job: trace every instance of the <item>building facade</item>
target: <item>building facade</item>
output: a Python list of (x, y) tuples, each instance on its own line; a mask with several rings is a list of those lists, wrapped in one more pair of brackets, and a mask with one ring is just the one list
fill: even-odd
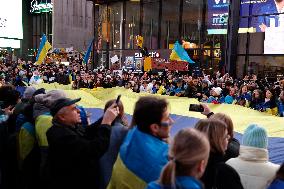
[[(255, 73), (262, 76), (275, 77), (283, 73), (284, 61), (284, 26), (283, 0), (261, 0), (257, 1), (243, 0), (59, 0), (30, 0), (23, 3), (23, 22), (24, 38), (22, 42), (22, 54), (34, 56), (34, 52), (38, 48), (43, 32), (47, 35), (54, 48), (73, 48), (79, 51), (86, 51), (91, 40), (94, 39), (94, 58), (95, 66), (103, 65), (109, 67), (113, 57), (118, 57), (121, 67), (130, 64), (141, 65), (142, 58), (135, 39), (137, 35), (143, 36), (144, 40), (143, 46), (147, 48), (152, 57), (168, 61), (174, 42), (183, 40), (188, 43), (187, 51), (192, 59), (196, 62), (195, 66), (200, 67), (209, 73), (219, 70), (228, 71), (232, 74), (240, 77), (244, 74)], [(32, 11), (34, 3), (52, 3), (52, 10)]]
[(94, 25), (93, 16), (93, 3), (89, 1), (83, 0), (54, 0), (53, 5), (54, 3), (53, 20), (53, 32), (52, 38), (53, 44), (53, 48), (68, 48), (72, 47), (79, 51), (85, 51), (88, 47), (93, 38), (93, 23)]
[[(284, 50), (279, 47), (284, 38), (283, 24), (284, 16), (282, 4), (283, 0), (263, 0), (259, 1), (239, 0), (134, 0), (114, 2), (108, 1), (101, 2), (95, 6), (95, 22), (96, 40), (95, 47), (99, 54), (98, 64), (108, 65), (110, 58), (117, 55), (124, 66), (128, 60), (140, 62), (139, 50), (136, 45), (135, 36), (140, 35), (144, 37), (144, 46), (147, 47), (152, 54), (158, 54), (158, 58), (169, 59), (172, 47), (176, 40), (184, 40), (190, 43), (190, 47), (187, 51), (195, 61), (197, 65), (209, 72), (213, 70), (228, 71), (236, 76), (241, 76), (248, 73), (253, 73), (265, 76), (271, 76), (275, 77), (283, 73), (284, 61)], [(259, 28), (263, 25), (268, 28), (265, 32)], [(272, 36), (278, 36), (277, 40)]]
[(27, 1), (23, 1), (23, 25), (24, 39), (22, 40), (21, 53), (23, 57), (30, 57), (30, 60), (34, 60), (37, 51), (39, 47), (40, 41), (43, 34), (47, 36), (48, 41), (51, 43), (53, 48), (72, 48), (78, 51), (85, 51), (93, 37), (94, 33), (93, 28), (94, 21), (93, 20), (93, 3), (85, 0), (59, 0), (61, 1), (53, 0), (29, 0)]
[(137, 0), (135, 1), (124, 1), (99, 4), (95, 7), (96, 47), (99, 51), (99, 64), (103, 64), (107, 66), (110, 58), (116, 55), (119, 57), (122, 65), (126, 65), (126, 60), (140, 61), (141, 57), (137, 46), (135, 37), (138, 35), (143, 36), (144, 40), (143, 46), (148, 48), (149, 51), (154, 57), (169, 60), (171, 49), (176, 41), (183, 40), (190, 43), (190, 48), (187, 50), (191, 57), (196, 61), (196, 65), (204, 68), (208, 70), (218, 69), (222, 63), (222, 58), (225, 54), (226, 35), (217, 33), (209, 35), (207, 31), (208, 20), (207, 7), (208, 5), (207, 0)]

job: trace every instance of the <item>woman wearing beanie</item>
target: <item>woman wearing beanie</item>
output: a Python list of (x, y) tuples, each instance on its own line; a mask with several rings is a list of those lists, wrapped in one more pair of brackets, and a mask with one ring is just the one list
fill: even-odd
[(196, 124), (195, 128), (206, 134), (209, 140), (210, 146), (210, 154), (207, 167), (204, 174), (201, 179), (205, 185), (205, 189), (211, 189), (215, 188), (222, 189), (243, 189), (238, 173), (230, 166), (225, 163), (224, 156), (227, 149), (228, 144), (230, 137), (228, 133), (227, 127), (225, 123), (219, 120), (213, 119), (205, 119), (201, 120)]
[(204, 134), (192, 128), (188, 128), (180, 131), (175, 136), (169, 152), (169, 156), (171, 160), (166, 164), (164, 168), (158, 181), (149, 183), (147, 189), (174, 189), (178, 188), (187, 189), (202, 189), (203, 187), (199, 179), (203, 174), (205, 170), (207, 163), (209, 155), (210, 148), (208, 140)]
[(279, 169), (276, 174), (276, 176), (272, 183), (271, 184), (268, 189), (283, 189), (284, 187), (284, 163), (282, 163), (281, 167)]
[(268, 151), (267, 149), (268, 145), (268, 140), (267, 133), (265, 129), (255, 124), (252, 124), (245, 130), (242, 141), (242, 144), (240, 148), (240, 153), (239, 157), (231, 159), (226, 163), (233, 167), (239, 174), (241, 178), (241, 181), (245, 189), (266, 189), (269, 183), (273, 178), (275, 174), (279, 167), (280, 166), (269, 162)]

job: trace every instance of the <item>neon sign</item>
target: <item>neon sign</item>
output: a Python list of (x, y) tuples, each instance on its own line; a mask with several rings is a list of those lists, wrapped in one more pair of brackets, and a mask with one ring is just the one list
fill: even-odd
[(30, 13), (40, 14), (41, 13), (45, 13), (52, 12), (53, 8), (53, 5), (51, 1), (50, 3), (46, 1), (47, 2), (42, 2), (42, 0), (39, 4), (38, 0), (32, 0), (31, 4), (31, 8)]

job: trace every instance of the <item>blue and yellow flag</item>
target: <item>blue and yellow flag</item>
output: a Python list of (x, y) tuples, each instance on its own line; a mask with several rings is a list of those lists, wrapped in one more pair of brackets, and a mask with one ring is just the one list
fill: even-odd
[(176, 42), (173, 49), (171, 54), (170, 56), (170, 60), (183, 61), (187, 62), (192, 64), (195, 63), (189, 56), (188, 54), (182, 46), (183, 45), (181, 45), (177, 42)]
[(42, 63), (44, 60), (47, 54), (47, 53), (52, 47), (48, 41), (46, 36), (44, 33), (41, 39), (40, 46), (38, 53), (36, 57), (36, 64), (42, 64)]
[(161, 170), (168, 161), (168, 144), (155, 137), (140, 131), (136, 128), (129, 131), (120, 149), (119, 155), (113, 168), (112, 176), (109, 184), (107, 188), (110, 189), (129, 189), (133, 188), (138, 189), (144, 189), (149, 182), (157, 180), (159, 178)]
[(83, 62), (86, 64), (87, 64), (92, 50), (93, 42), (94, 41), (93, 39), (89, 45), (88, 49), (85, 55)]
[[(269, 138), (269, 158), (271, 162), (279, 164), (284, 163), (284, 121), (283, 117), (277, 117), (267, 113), (261, 112), (240, 106), (228, 104), (208, 104), (212, 112), (217, 113), (224, 113), (231, 117), (234, 125), (235, 136), (240, 142), (245, 129), (252, 123), (263, 126), (267, 131)], [(81, 97), (82, 99), (78, 104), (84, 107), (92, 115), (90, 118), (93, 123), (103, 115), (103, 110), (106, 102), (110, 99), (115, 99), (118, 93), (122, 95), (121, 101), (124, 103), (124, 111), (128, 114), (127, 116), (130, 122), (133, 113), (133, 109), (139, 97), (150, 95), (145, 93), (133, 93), (133, 92), (123, 88), (113, 88), (109, 89), (97, 88), (93, 89), (71, 90), (71, 84), (67, 86), (56, 84), (57, 85), (43, 83), (34, 87), (39, 88), (44, 88), (48, 90), (59, 89), (64, 90), (69, 98), (75, 99)], [(197, 104), (199, 103), (197, 99), (192, 99), (184, 97), (180, 97), (159, 95), (153, 95), (158, 97), (167, 99), (171, 108), (171, 117), (175, 123), (171, 130), (171, 138), (181, 129), (190, 127), (194, 127), (198, 120), (207, 118), (199, 112), (192, 112), (188, 111), (189, 104)], [(124, 159), (120, 150), (120, 154), (115, 165), (122, 168), (125, 170), (131, 170), (131, 166), (126, 166), (130, 160), (129, 158)], [(144, 178), (136, 175), (140, 174), (132, 169), (132, 171), (125, 172), (126, 175), (129, 174), (135, 178), (134, 181), (124, 181), (137, 183), (137, 180), (145, 184)], [(139, 141), (132, 141), (128, 146), (129, 151), (128, 154), (136, 152), (130, 152)], [(144, 153), (138, 144), (138, 149), (137, 155)], [(148, 140), (144, 140), (143, 136), (140, 140), (146, 144)], [(146, 160), (147, 153), (140, 156)], [(116, 179), (112, 180), (113, 185), (116, 180)], [(46, 121), (42, 120), (42, 123), (46, 123)], [(115, 172), (119, 175), (120, 173)]]

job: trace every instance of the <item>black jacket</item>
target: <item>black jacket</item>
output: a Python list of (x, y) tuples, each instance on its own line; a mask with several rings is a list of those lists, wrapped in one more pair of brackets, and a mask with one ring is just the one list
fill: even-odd
[(197, 96), (197, 93), (202, 93), (202, 89), (198, 86), (193, 86), (189, 85), (185, 91), (185, 96), (189, 98), (197, 98), (201, 99), (203, 97), (201, 96)]
[(100, 158), (108, 149), (110, 139), (111, 127), (107, 125), (101, 125), (98, 127), (89, 127), (86, 129), (79, 127), (73, 128), (55, 123), (47, 132), (47, 139), (49, 144), (48, 161), (48, 176), (50, 188), (77, 188), (90, 188), (88, 187), (98, 188), (99, 172), (98, 162)]
[(233, 158), (235, 158), (239, 156), (240, 146), (240, 144), (238, 140), (234, 138), (232, 139), (231, 139), (228, 145), (224, 159), (224, 163), (225, 162), (230, 159)]
[(205, 186), (205, 189), (243, 189), (240, 178), (237, 172), (230, 166), (226, 164), (225, 164), (223, 155), (216, 153), (212, 153), (211, 151), (209, 158), (208, 164), (206, 168), (205, 172), (202, 178), (201, 179)]

